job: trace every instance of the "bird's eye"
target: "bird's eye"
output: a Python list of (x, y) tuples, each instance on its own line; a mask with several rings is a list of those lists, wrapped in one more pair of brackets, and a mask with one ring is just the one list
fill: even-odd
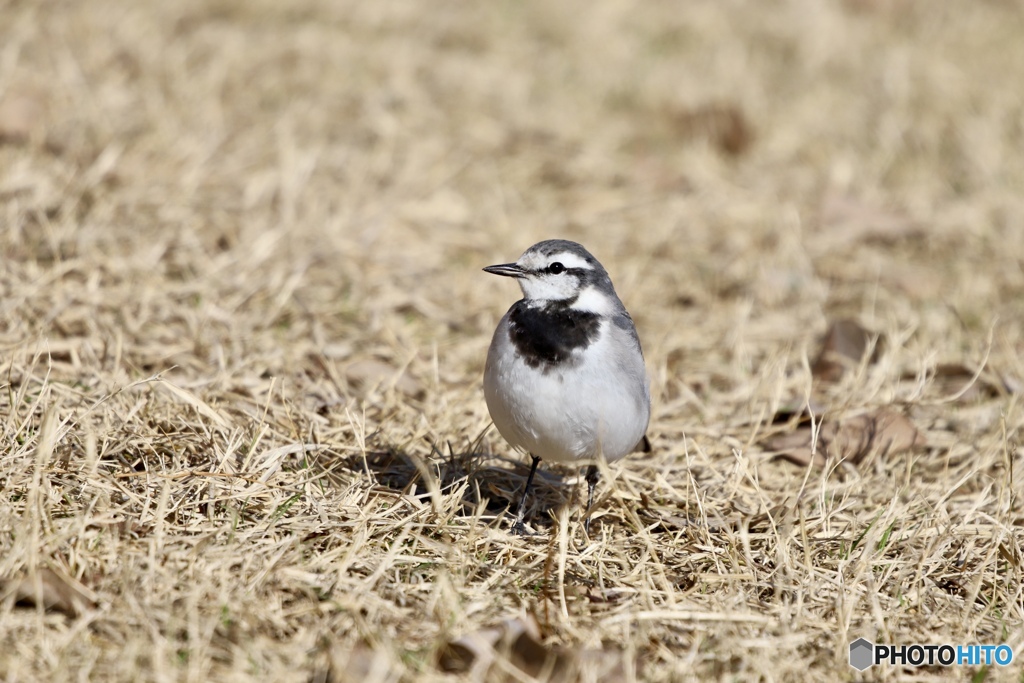
[(560, 262), (553, 262), (548, 266), (547, 271), (551, 274), (559, 274), (565, 271), (565, 266)]

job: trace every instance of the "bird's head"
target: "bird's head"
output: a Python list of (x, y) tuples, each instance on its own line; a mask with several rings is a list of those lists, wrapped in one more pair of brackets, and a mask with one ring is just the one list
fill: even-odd
[(489, 273), (516, 278), (527, 302), (553, 302), (566, 303), (575, 308), (603, 314), (613, 312), (618, 302), (610, 278), (601, 264), (580, 244), (566, 240), (548, 240), (534, 245), (525, 251), (516, 262), (491, 266), (483, 269)]

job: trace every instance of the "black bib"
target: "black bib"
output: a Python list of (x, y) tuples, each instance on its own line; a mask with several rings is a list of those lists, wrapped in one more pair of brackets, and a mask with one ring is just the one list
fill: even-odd
[(597, 339), (601, 323), (599, 315), (593, 312), (576, 310), (569, 307), (570, 302), (531, 307), (521, 300), (512, 306), (509, 317), (509, 332), (512, 343), (520, 356), (529, 367), (542, 369), (546, 371), (569, 360), (574, 350), (586, 348)]

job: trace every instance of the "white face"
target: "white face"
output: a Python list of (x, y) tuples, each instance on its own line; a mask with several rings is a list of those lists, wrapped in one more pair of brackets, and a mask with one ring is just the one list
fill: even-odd
[[(574, 298), (580, 292), (580, 278), (567, 270), (569, 269), (580, 269), (591, 270), (592, 266), (579, 256), (570, 252), (561, 252), (550, 255), (544, 255), (534, 252), (527, 252), (516, 262), (531, 274), (517, 279), (526, 299), (531, 300), (551, 300), (556, 301)], [(563, 267), (561, 272), (551, 272), (551, 265), (560, 263)]]

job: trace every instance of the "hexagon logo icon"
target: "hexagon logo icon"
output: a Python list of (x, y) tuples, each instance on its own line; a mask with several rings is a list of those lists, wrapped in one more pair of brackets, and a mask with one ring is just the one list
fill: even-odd
[(872, 643), (864, 638), (859, 638), (850, 644), (849, 657), (849, 661), (850, 665), (859, 671), (863, 671), (873, 665), (874, 661), (873, 653), (874, 647)]

